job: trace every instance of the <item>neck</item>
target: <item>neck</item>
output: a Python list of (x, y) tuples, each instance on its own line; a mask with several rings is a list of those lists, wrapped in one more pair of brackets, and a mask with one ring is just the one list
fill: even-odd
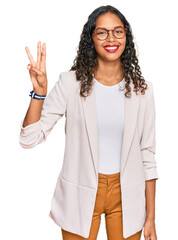
[(120, 81), (122, 80), (124, 76), (123, 75), (123, 69), (121, 61), (109, 62), (105, 62), (102, 60), (98, 59), (98, 66), (94, 73), (94, 77), (98, 80), (109, 82), (113, 81), (112, 82), (120, 80)]

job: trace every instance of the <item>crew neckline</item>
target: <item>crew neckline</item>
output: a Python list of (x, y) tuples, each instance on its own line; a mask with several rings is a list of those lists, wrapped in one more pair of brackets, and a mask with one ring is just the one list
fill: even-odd
[(123, 83), (124, 85), (124, 79), (126, 78), (124, 78), (118, 83), (114, 85), (108, 86), (110, 85), (105, 85), (101, 83), (97, 80), (94, 78), (94, 81), (98, 84), (104, 87), (106, 87), (110, 88), (115, 87), (122, 86)]

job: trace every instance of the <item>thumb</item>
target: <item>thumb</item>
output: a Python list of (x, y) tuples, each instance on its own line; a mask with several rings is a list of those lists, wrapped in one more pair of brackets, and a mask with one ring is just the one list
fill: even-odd
[(31, 64), (28, 64), (27, 67), (28, 71), (31, 67)]
[(29, 71), (32, 72), (30, 71), (37, 73), (37, 75), (42, 76), (43, 73), (37, 69), (33, 67), (30, 67)]

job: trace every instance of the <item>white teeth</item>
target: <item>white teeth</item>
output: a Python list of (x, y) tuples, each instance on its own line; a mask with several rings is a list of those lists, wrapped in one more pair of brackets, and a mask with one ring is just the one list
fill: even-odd
[(119, 47), (117, 47), (104, 47), (107, 49), (115, 49)]

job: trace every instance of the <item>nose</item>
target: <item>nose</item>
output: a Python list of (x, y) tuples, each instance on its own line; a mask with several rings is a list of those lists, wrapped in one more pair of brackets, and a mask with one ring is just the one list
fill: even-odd
[(112, 30), (109, 30), (108, 40), (111, 40), (109, 41), (113, 40), (112, 41), (116, 39), (115, 38), (113, 35)]

